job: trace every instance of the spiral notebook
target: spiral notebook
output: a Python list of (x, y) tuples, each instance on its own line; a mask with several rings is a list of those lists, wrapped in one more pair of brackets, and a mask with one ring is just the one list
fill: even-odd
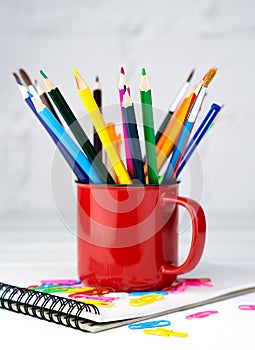
[(75, 300), (67, 297), (67, 293), (58, 293), (50, 294), (31, 289), (13, 286), (8, 284), (0, 283), (0, 307), (8, 310), (25, 314), (48, 321), (85, 331), (93, 332), (97, 332), (132, 323), (199, 306), (222, 300), (243, 294), (255, 291), (254, 271), (239, 271), (233, 267), (232, 272), (223, 270), (225, 268), (219, 267), (218, 272), (213, 274), (211, 283), (198, 286), (192, 284), (187, 287), (175, 290), (152, 292), (147, 292), (142, 296), (154, 295), (154, 300), (149, 303), (145, 303), (138, 306), (132, 303), (133, 299), (141, 298), (141, 294), (137, 293), (115, 293), (115, 299), (111, 307), (105, 307)]

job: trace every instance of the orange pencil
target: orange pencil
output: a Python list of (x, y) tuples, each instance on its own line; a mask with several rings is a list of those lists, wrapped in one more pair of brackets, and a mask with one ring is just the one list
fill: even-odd
[[(159, 140), (156, 145), (157, 159), (157, 166), (159, 171), (168, 157), (172, 151), (176, 143), (185, 121), (187, 114), (194, 92), (191, 92), (189, 96), (183, 99), (183, 100), (173, 115), (164, 132), (161, 136)], [(143, 170), (147, 172), (147, 168)], [(147, 166), (145, 163), (145, 167)]]
[[(107, 126), (107, 130), (109, 135), (112, 142), (115, 146), (119, 156), (121, 159), (121, 147), (122, 141), (121, 134), (116, 135), (115, 124), (113, 123), (108, 123)], [(120, 183), (113, 168), (112, 167), (111, 163), (106, 153), (105, 154), (105, 164), (108, 171), (111, 175), (115, 181), (116, 183)]]

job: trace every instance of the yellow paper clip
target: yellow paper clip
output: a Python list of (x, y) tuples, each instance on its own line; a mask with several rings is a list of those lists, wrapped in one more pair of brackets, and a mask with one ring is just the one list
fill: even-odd
[(130, 306), (138, 307), (153, 303), (156, 301), (165, 299), (164, 298), (164, 296), (160, 294), (150, 293), (152, 294), (146, 294), (148, 295), (141, 296), (137, 298), (131, 298), (130, 301)]
[(91, 287), (81, 287), (79, 288), (72, 288), (68, 289), (68, 291), (66, 292), (73, 294), (86, 292), (95, 289)]
[(181, 332), (174, 332), (173, 330), (165, 328), (157, 328), (153, 329), (145, 329), (142, 331), (146, 334), (154, 335), (159, 336), (169, 337), (170, 336), (183, 337), (187, 337), (188, 335), (187, 333)]

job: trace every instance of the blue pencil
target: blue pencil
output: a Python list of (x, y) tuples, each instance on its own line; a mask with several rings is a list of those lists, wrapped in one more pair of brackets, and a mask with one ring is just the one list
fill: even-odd
[(58, 139), (64, 146), (70, 154), (75, 160), (90, 179), (93, 183), (97, 183), (97, 184), (101, 183), (101, 179), (93, 167), (93, 166), (75, 143), (66, 132), (60, 123), (56, 119), (54, 116), (46, 106), (35, 98), (33, 96), (31, 99), (36, 111), (48, 127), (55, 135)]
[(210, 109), (205, 117), (202, 121), (194, 135), (189, 142), (186, 148), (185, 149), (182, 160), (176, 174), (177, 179), (179, 175), (188, 161), (195, 150), (209, 129), (222, 107), (217, 104), (212, 104)]
[(141, 150), (138, 131), (133, 103), (128, 91), (125, 86), (125, 91), (123, 99), (122, 108), (126, 129), (127, 133), (131, 156), (135, 174), (135, 178), (145, 184), (145, 176), (143, 168), (144, 163), (143, 163)]
[(33, 112), (44, 127), (58, 148), (75, 174), (77, 178), (77, 180), (83, 183), (89, 183), (89, 178), (87, 175), (80, 166), (74, 159), (55, 135), (52, 131), (43, 120), (37, 112), (31, 100), (32, 94), (21, 84), (17, 81), (20, 91), (24, 100)]

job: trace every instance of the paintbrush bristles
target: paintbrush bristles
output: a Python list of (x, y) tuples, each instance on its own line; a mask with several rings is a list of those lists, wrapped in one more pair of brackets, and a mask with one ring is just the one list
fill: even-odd
[(218, 68), (213, 67), (215, 68), (210, 68), (204, 77), (203, 80), (202, 86), (207, 88), (214, 77), (215, 76), (218, 69)]
[(25, 71), (24, 69), (19, 69), (19, 72), (23, 81), (27, 87), (28, 86), (33, 85), (31, 80), (28, 75)]

